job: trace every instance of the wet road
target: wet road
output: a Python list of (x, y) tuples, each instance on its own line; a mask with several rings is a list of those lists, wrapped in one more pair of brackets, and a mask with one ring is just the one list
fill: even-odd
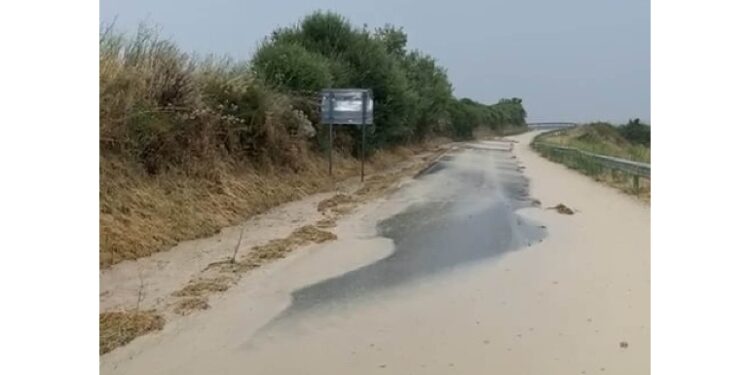
[(320, 309), (338, 309), (361, 298), (401, 286), (427, 276), (435, 276), (451, 269), (501, 255), (506, 252), (527, 247), (543, 238), (546, 233), (542, 227), (524, 220), (514, 211), (531, 204), (528, 197), (528, 184), (510, 150), (511, 142), (487, 142), (473, 143), (462, 149), (446, 155), (419, 176), (417, 181), (390, 199), (407, 199), (414, 202), (403, 211), (379, 223), (378, 230), (380, 235), (394, 240), (395, 250), (391, 255), (372, 264), (293, 292), (293, 304), (275, 320), (285, 320), (300, 313)]
[[(504, 142), (479, 142), (451, 153), (415, 180), (410, 180), (385, 200), (372, 201), (338, 223), (339, 240), (249, 274), (235, 287), (211, 302), (211, 308), (167, 325), (158, 333), (144, 336), (101, 357), (101, 372), (115, 374), (415, 374), (577, 374), (581, 373), (648, 374), (650, 349), (649, 208), (631, 198), (540, 157), (528, 145), (535, 134), (523, 135), (512, 155)], [(523, 210), (525, 214), (549, 226), (550, 233), (516, 214), (520, 208), (530, 205), (526, 174), (533, 180), (533, 196), (549, 204), (563, 202), (581, 210), (574, 216), (560, 215), (547, 209)], [(521, 173), (513, 155), (517, 155), (528, 168)]]

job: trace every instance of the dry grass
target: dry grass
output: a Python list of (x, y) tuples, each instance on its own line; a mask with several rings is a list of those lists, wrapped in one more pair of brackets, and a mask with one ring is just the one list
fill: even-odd
[(650, 161), (650, 148), (643, 145), (632, 143), (617, 132), (615, 127), (598, 124), (591, 124), (549, 134), (542, 135), (539, 140), (545, 142), (575, 148), (593, 153), (607, 155), (647, 163)]
[(381, 175), (376, 179), (372, 179), (365, 182), (364, 186), (357, 190), (354, 194), (358, 199), (364, 199), (371, 198), (377, 195), (384, 193), (395, 184), (395, 182), (402, 178), (407, 173), (412, 170), (407, 171), (400, 171)]
[(322, 219), (316, 222), (315, 225), (320, 228), (332, 228), (336, 226), (336, 219), (332, 217), (327, 217), (329, 218)]
[[(350, 157), (337, 155), (333, 179), (327, 175), (327, 160), (311, 152), (305, 156), (305, 167), (297, 172), (283, 168), (253, 168), (232, 163), (218, 163), (209, 176), (198, 176), (177, 172), (167, 172), (153, 176), (143, 173), (138, 166), (119, 158), (100, 158), (100, 267), (107, 267), (124, 260), (132, 260), (168, 249), (181, 241), (208, 236), (216, 233), (222, 228), (233, 225), (280, 204), (298, 199), (308, 195), (333, 189), (334, 183), (359, 174), (359, 161)], [(412, 146), (411, 148), (400, 147), (385, 151), (378, 151), (365, 166), (368, 174), (388, 169), (420, 152), (435, 149), (436, 142)], [(368, 179), (365, 185), (349, 203), (354, 204), (371, 190), (378, 191), (395, 180), (394, 176), (387, 175), (377, 180)], [(341, 196), (322, 205), (338, 208), (338, 215), (347, 212)]]
[(208, 303), (207, 297), (193, 297), (181, 300), (176, 304), (173, 311), (178, 314), (183, 316), (188, 315), (193, 312), (200, 310), (207, 310), (210, 306)]
[(290, 237), (292, 238), (296, 245), (303, 245), (311, 242), (316, 243), (321, 243), (337, 239), (336, 235), (330, 232), (321, 230), (311, 225), (307, 225), (300, 228), (294, 231)]
[(220, 261), (209, 264), (204, 270), (204, 272), (207, 271), (215, 270), (221, 273), (228, 274), (240, 274), (248, 271), (252, 269), (260, 266), (261, 264), (257, 262), (243, 261), (233, 261), (231, 258), (226, 260)]
[(108, 352), (119, 346), (125, 345), (137, 337), (153, 331), (161, 330), (165, 322), (164, 318), (153, 311), (118, 311), (100, 313), (100, 355)]
[(343, 194), (337, 194), (332, 197), (327, 199), (322, 200), (318, 205), (317, 210), (320, 212), (325, 212), (328, 210), (343, 204), (347, 204), (355, 202), (354, 198), (349, 195)]
[(226, 291), (234, 281), (232, 278), (226, 277), (217, 277), (219, 278), (207, 279), (201, 279), (193, 280), (182, 289), (172, 294), (175, 296), (182, 297), (188, 297), (203, 296), (212, 293)]
[[(280, 204), (333, 188), (332, 180), (325, 172), (325, 161), (313, 159), (310, 167), (298, 173), (286, 170), (235, 168), (228, 167), (217, 170), (213, 178), (201, 178), (178, 173), (167, 173), (156, 176), (149, 176), (139, 173), (136, 167), (123, 162), (110, 159), (102, 160), (100, 191), (100, 266), (104, 267), (115, 264), (123, 260), (135, 259), (167, 249), (180, 241), (202, 237), (216, 233), (219, 229), (232, 225)], [(348, 170), (342, 167), (334, 178), (338, 180), (355, 175), (354, 168)], [(339, 164), (355, 165), (357, 161), (350, 159)]]
[(330, 232), (321, 230), (312, 225), (308, 225), (297, 229), (288, 236), (282, 239), (276, 239), (271, 241), (266, 244), (253, 247), (250, 253), (242, 262), (253, 261), (261, 263), (265, 261), (282, 258), (297, 247), (313, 243), (320, 243), (337, 239), (337, 236)]

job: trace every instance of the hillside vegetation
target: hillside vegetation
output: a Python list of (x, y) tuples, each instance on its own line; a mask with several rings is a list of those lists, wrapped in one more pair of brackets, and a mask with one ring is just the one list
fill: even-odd
[(537, 141), (563, 145), (594, 153), (617, 157), (643, 162), (650, 162), (650, 127), (641, 123), (637, 120), (632, 120), (626, 125), (617, 127), (610, 124), (601, 122), (593, 123), (539, 137)]
[[(407, 36), (402, 29), (387, 25), (373, 31), (352, 26), (343, 16), (317, 11), (294, 25), (272, 31), (249, 62), (190, 55), (145, 26), (131, 37), (108, 29), (100, 35), (100, 266), (106, 266), (161, 251), (182, 240), (204, 236), (281, 203), (333, 187), (324, 157), (327, 133), (320, 131), (318, 90), (328, 87), (371, 87), (375, 98), (375, 127), (368, 127), (368, 169), (381, 170), (429, 146), (429, 141), (439, 137), (470, 138), (480, 125), (497, 131), (516, 131), (525, 126), (525, 112), (520, 98), (502, 99), (490, 105), (455, 97), (446, 72), (434, 58), (422, 52), (406, 49)], [(356, 174), (358, 164), (352, 156), (359, 146), (356, 128), (338, 129), (335, 147), (336, 164), (334, 181)]]
[(571, 157), (558, 152), (553, 152), (539, 143), (545, 143), (561, 145), (593, 153), (617, 157), (641, 162), (650, 163), (650, 127), (637, 120), (632, 120), (626, 125), (616, 126), (606, 123), (593, 123), (569, 129), (544, 133), (536, 137), (533, 143), (535, 149), (543, 156), (549, 159), (563, 164), (590, 176), (597, 180), (611, 185), (645, 200), (650, 201), (650, 179), (644, 178), (638, 178), (636, 183), (632, 176), (622, 172), (605, 168), (587, 156)]

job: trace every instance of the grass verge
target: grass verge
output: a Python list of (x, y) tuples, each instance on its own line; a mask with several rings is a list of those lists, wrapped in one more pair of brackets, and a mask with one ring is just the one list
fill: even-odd
[(557, 145), (575, 148), (580, 150), (598, 154), (622, 158), (635, 161), (649, 163), (650, 161), (650, 147), (632, 142), (622, 136), (615, 126), (607, 124), (599, 123), (596, 123), (568, 129), (541, 134), (535, 141), (543, 142)]
[(616, 128), (610, 125), (597, 123), (563, 130), (540, 134), (532, 141), (532, 146), (539, 154), (548, 159), (557, 162), (591, 177), (598, 181), (617, 188), (622, 191), (636, 196), (640, 199), (650, 202), (650, 179), (639, 177), (637, 186), (633, 176), (621, 171), (606, 168), (588, 157), (566, 157), (563, 153), (554, 152), (544, 147), (535, 144), (539, 142), (573, 148), (583, 151), (648, 163), (650, 159), (650, 147), (632, 142), (620, 135)]

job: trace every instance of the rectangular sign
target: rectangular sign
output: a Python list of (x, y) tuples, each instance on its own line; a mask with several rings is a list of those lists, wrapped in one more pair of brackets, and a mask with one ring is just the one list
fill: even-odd
[(373, 125), (373, 108), (374, 104), (371, 91), (366, 89), (327, 89), (322, 91), (321, 112), (322, 123), (327, 124), (354, 125)]

